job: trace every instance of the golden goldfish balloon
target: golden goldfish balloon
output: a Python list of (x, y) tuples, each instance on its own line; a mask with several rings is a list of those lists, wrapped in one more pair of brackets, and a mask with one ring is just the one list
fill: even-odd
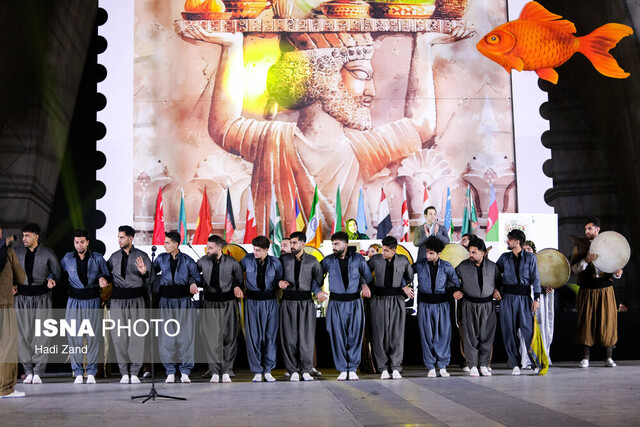
[(577, 51), (584, 54), (601, 74), (614, 78), (627, 78), (630, 74), (621, 69), (609, 51), (624, 37), (633, 34), (633, 30), (625, 25), (613, 23), (607, 24), (582, 37), (573, 36), (576, 31), (575, 25), (567, 20), (561, 20), (562, 16), (550, 12), (534, 0), (525, 5), (518, 20), (512, 21), (497, 27), (485, 36), (476, 46), (480, 53), (504, 67), (508, 73), (511, 69), (535, 71), (540, 78), (556, 84), (558, 80), (558, 73), (553, 69), (567, 62)]

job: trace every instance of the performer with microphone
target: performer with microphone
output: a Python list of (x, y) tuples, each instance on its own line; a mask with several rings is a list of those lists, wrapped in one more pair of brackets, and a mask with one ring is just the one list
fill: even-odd
[(44, 348), (49, 346), (50, 338), (45, 336), (36, 337), (34, 327), (36, 318), (44, 319), (52, 317), (52, 290), (61, 276), (61, 268), (55, 253), (50, 249), (39, 244), (40, 228), (36, 223), (27, 223), (22, 226), (22, 238), (24, 246), (15, 249), (16, 255), (26, 274), (26, 278), (24, 282), (18, 285), (15, 300), (16, 313), (18, 317), (19, 333), (18, 347), (19, 355), (25, 374), (24, 384), (42, 384), (41, 376), (46, 370), (48, 355), (41, 353), (35, 354), (35, 347)]
[[(168, 325), (169, 333), (161, 332), (158, 337), (158, 343), (160, 358), (166, 370), (167, 376), (165, 383), (175, 383), (176, 368), (179, 364), (182, 383), (191, 383), (189, 375), (194, 365), (194, 349), (195, 315), (191, 295), (198, 293), (198, 286), (202, 281), (195, 261), (180, 251), (179, 246), (182, 236), (176, 231), (165, 232), (165, 253), (160, 254), (153, 262), (154, 271), (159, 271), (161, 275), (159, 292), (160, 296), (159, 306), (160, 316), (163, 320), (176, 319), (180, 327), (180, 332), (175, 336), (168, 336), (177, 332), (173, 327), (173, 323)], [(145, 274), (147, 268), (140, 268), (140, 273)]]

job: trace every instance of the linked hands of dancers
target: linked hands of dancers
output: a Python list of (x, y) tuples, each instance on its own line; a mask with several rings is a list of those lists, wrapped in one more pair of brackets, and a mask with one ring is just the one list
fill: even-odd
[(284, 280), (280, 280), (279, 283), (280, 290), (281, 289), (285, 289), (290, 285), (289, 282), (288, 282)]
[(51, 289), (56, 286), (56, 284), (55, 280), (50, 278), (47, 282), (47, 286), (50, 290)]
[(363, 284), (362, 287), (362, 296), (366, 298), (370, 298), (371, 296), (371, 291), (367, 284)]
[(408, 298), (413, 299), (414, 297), (414, 291), (412, 287), (410, 286), (406, 286), (402, 288), (405, 294)]
[(493, 296), (494, 299), (498, 301), (502, 300), (501, 299), (501, 296), (499, 291), (496, 289), (494, 289)]
[(318, 301), (322, 302), (328, 299), (329, 295), (327, 292), (321, 291), (316, 294), (316, 299), (317, 297)]
[(108, 282), (105, 277), (100, 277), (99, 280), (99, 286), (102, 288), (104, 288), (108, 286)]
[(190, 293), (193, 294), (197, 294), (198, 292), (198, 287), (196, 283), (192, 283), (190, 286)]
[(456, 300), (460, 300), (465, 295), (460, 291), (455, 291), (453, 294), (454, 299)]
[(242, 289), (241, 291), (240, 287), (236, 286), (235, 288), (234, 286), (234, 296), (237, 298), (243, 298), (244, 295), (243, 294)]

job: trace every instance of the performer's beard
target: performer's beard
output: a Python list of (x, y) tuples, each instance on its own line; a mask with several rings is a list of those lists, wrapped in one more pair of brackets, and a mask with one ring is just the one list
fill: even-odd
[(333, 252), (337, 257), (342, 258), (346, 255), (347, 249), (348, 248), (343, 249), (345, 250), (339, 251), (335, 249), (334, 248)]
[(362, 131), (372, 129), (372, 121), (370, 108), (366, 104), (371, 101), (371, 97), (366, 95), (356, 96), (351, 93), (347, 90), (342, 82), (331, 85), (330, 89), (323, 92), (321, 99), (323, 110), (346, 127)]

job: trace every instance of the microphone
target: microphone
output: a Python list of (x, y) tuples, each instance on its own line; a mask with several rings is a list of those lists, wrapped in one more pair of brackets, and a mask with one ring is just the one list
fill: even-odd
[(200, 256), (196, 250), (192, 247), (191, 243), (187, 242), (187, 246), (195, 253), (198, 258), (200, 257)]

